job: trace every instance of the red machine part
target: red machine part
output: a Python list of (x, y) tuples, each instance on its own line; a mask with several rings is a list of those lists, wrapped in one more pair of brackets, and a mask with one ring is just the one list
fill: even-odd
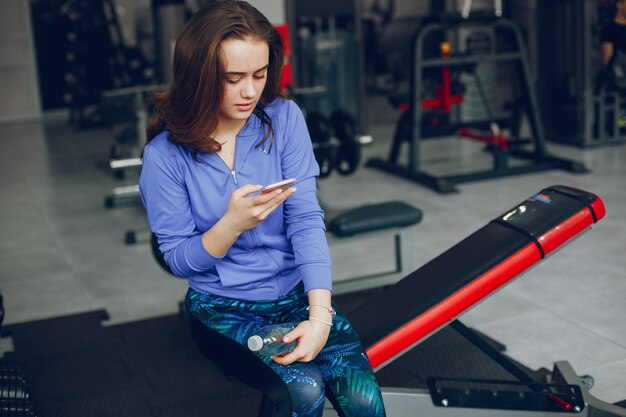
[[(435, 88), (435, 97), (424, 99), (420, 103), (422, 108), (426, 108), (440, 110), (449, 113), (453, 105), (460, 104), (463, 100), (463, 95), (452, 95), (451, 88), (451, 83), (450, 68), (447, 66), (442, 66), (442, 83)], [(448, 59), (450, 55), (450, 44), (447, 42), (442, 42), (440, 45), (442, 59)]]
[(281, 24), (279, 25), (275, 25), (275, 27), (279, 33), (283, 42), (284, 56), (285, 59), (283, 68), (283, 72), (281, 80), (281, 92), (285, 93), (289, 87), (293, 84), (292, 66), (290, 62), (291, 56), (291, 51), (289, 39), (289, 28), (287, 24)]
[[(435, 90), (435, 97), (421, 100), (420, 104), (422, 108), (438, 110), (447, 113), (451, 112), (452, 106), (462, 103), (464, 99), (463, 95), (452, 95), (451, 80), (450, 70), (449, 66), (442, 66), (442, 80), (441, 85), (438, 85)], [(479, 141), (491, 146), (496, 146), (503, 151), (507, 151), (509, 139), (503, 135), (501, 130), (495, 125), (488, 134), (478, 133), (469, 128), (465, 127), (459, 129), (458, 134), (461, 137), (474, 140)], [(441, 55), (442, 59), (448, 59), (450, 55), (450, 45), (447, 41), (440, 44)], [(400, 110), (404, 111), (410, 108), (409, 103), (403, 103), (398, 106)]]
[(482, 142), (488, 145), (495, 146), (499, 147), (502, 151), (506, 151), (508, 147), (508, 139), (504, 136), (499, 128), (492, 129), (490, 133), (486, 134), (482, 134), (474, 132), (473, 130), (467, 127), (463, 127), (458, 130), (458, 135), (462, 137)]

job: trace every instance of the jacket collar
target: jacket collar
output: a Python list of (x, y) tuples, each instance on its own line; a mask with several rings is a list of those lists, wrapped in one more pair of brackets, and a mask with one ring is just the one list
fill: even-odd
[[(265, 127), (260, 119), (253, 113), (247, 120), (245, 125), (237, 135), (237, 140), (235, 152), (235, 162), (234, 167), (237, 172), (239, 165), (244, 163), (247, 155), (252, 151), (256, 149), (262, 140), (265, 132)], [(205, 152), (199, 154), (199, 159), (218, 169), (225, 170), (229, 169), (217, 154)]]

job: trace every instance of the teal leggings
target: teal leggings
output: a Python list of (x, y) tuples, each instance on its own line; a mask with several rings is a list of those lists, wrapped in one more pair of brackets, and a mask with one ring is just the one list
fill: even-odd
[[(239, 363), (253, 369), (234, 370), (235, 376), (243, 380), (257, 381), (264, 375), (270, 375), (264, 380), (272, 380), (272, 373), (280, 378), (274, 378), (274, 385), (283, 385), (282, 389), (274, 387), (255, 387), (290, 398), (273, 398), (277, 416), (304, 417), (322, 416), (326, 395), (341, 417), (381, 417), (385, 415), (381, 392), (358, 335), (345, 316), (338, 311), (325, 346), (311, 363), (298, 362), (285, 366), (276, 363), (269, 357), (251, 352), (245, 347), (248, 338), (265, 325), (290, 322), (300, 322), (308, 319), (308, 300), (301, 284), (288, 294), (274, 301), (248, 301), (216, 296), (189, 289), (185, 302), (187, 310), (206, 327), (206, 331), (216, 335), (201, 343), (224, 344), (221, 352), (228, 352), (229, 358), (225, 368), (229, 371)], [(216, 355), (220, 360), (223, 355)]]

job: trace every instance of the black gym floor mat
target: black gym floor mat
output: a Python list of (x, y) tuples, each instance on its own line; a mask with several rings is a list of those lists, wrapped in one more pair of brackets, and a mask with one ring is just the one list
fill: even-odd
[(3, 362), (8, 365), (21, 367), (29, 385), (30, 398), (38, 417), (70, 417), (83, 416), (104, 417), (131, 416), (135, 417), (204, 416), (255, 416), (261, 400), (260, 394), (226, 375), (215, 365), (204, 358), (194, 347), (179, 314), (107, 327), (102, 326), (102, 319), (107, 317), (105, 310), (3, 327), (3, 335), (12, 336), (14, 351), (6, 353)]
[[(207, 417), (257, 416), (261, 394), (224, 374), (219, 367), (204, 358), (194, 346), (181, 315), (172, 315), (106, 327), (102, 326), (102, 320), (107, 318), (106, 311), (101, 310), (82, 314), (18, 324), (4, 327), (2, 333), (13, 338), (14, 352), (7, 352), (2, 362), (8, 365), (20, 367), (29, 383), (30, 397), (38, 417), (75, 417), (80, 416), (103, 417), (131, 416), (136, 417)], [(490, 378), (512, 380), (512, 376), (450, 328), (444, 328), (399, 359), (376, 373), (382, 386), (425, 388), (425, 376)], [(375, 291), (336, 296), (335, 301), (346, 314), (361, 303), (375, 295)], [(533, 373), (539, 379), (546, 370), (540, 370)]]

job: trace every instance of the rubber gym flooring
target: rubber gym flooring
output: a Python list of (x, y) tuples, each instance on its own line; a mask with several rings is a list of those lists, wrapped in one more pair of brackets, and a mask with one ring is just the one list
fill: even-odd
[[(6, 326), (2, 333), (12, 337), (15, 351), (5, 354), (4, 364), (20, 367), (26, 378), (33, 408), (38, 417), (75, 417), (80, 416), (103, 417), (130, 416), (136, 417), (255, 416), (261, 401), (260, 393), (225, 375), (218, 366), (204, 358), (192, 343), (182, 316), (176, 314), (110, 326), (101, 326), (107, 315), (105, 309), (91, 312)], [(446, 327), (401, 358), (376, 374), (382, 386), (426, 387), (424, 376), (465, 377), (513, 380), (512, 376), (450, 328)], [(371, 290), (337, 297), (337, 304), (347, 312), (381, 290)], [(533, 374), (539, 379), (545, 370), (539, 370)]]

